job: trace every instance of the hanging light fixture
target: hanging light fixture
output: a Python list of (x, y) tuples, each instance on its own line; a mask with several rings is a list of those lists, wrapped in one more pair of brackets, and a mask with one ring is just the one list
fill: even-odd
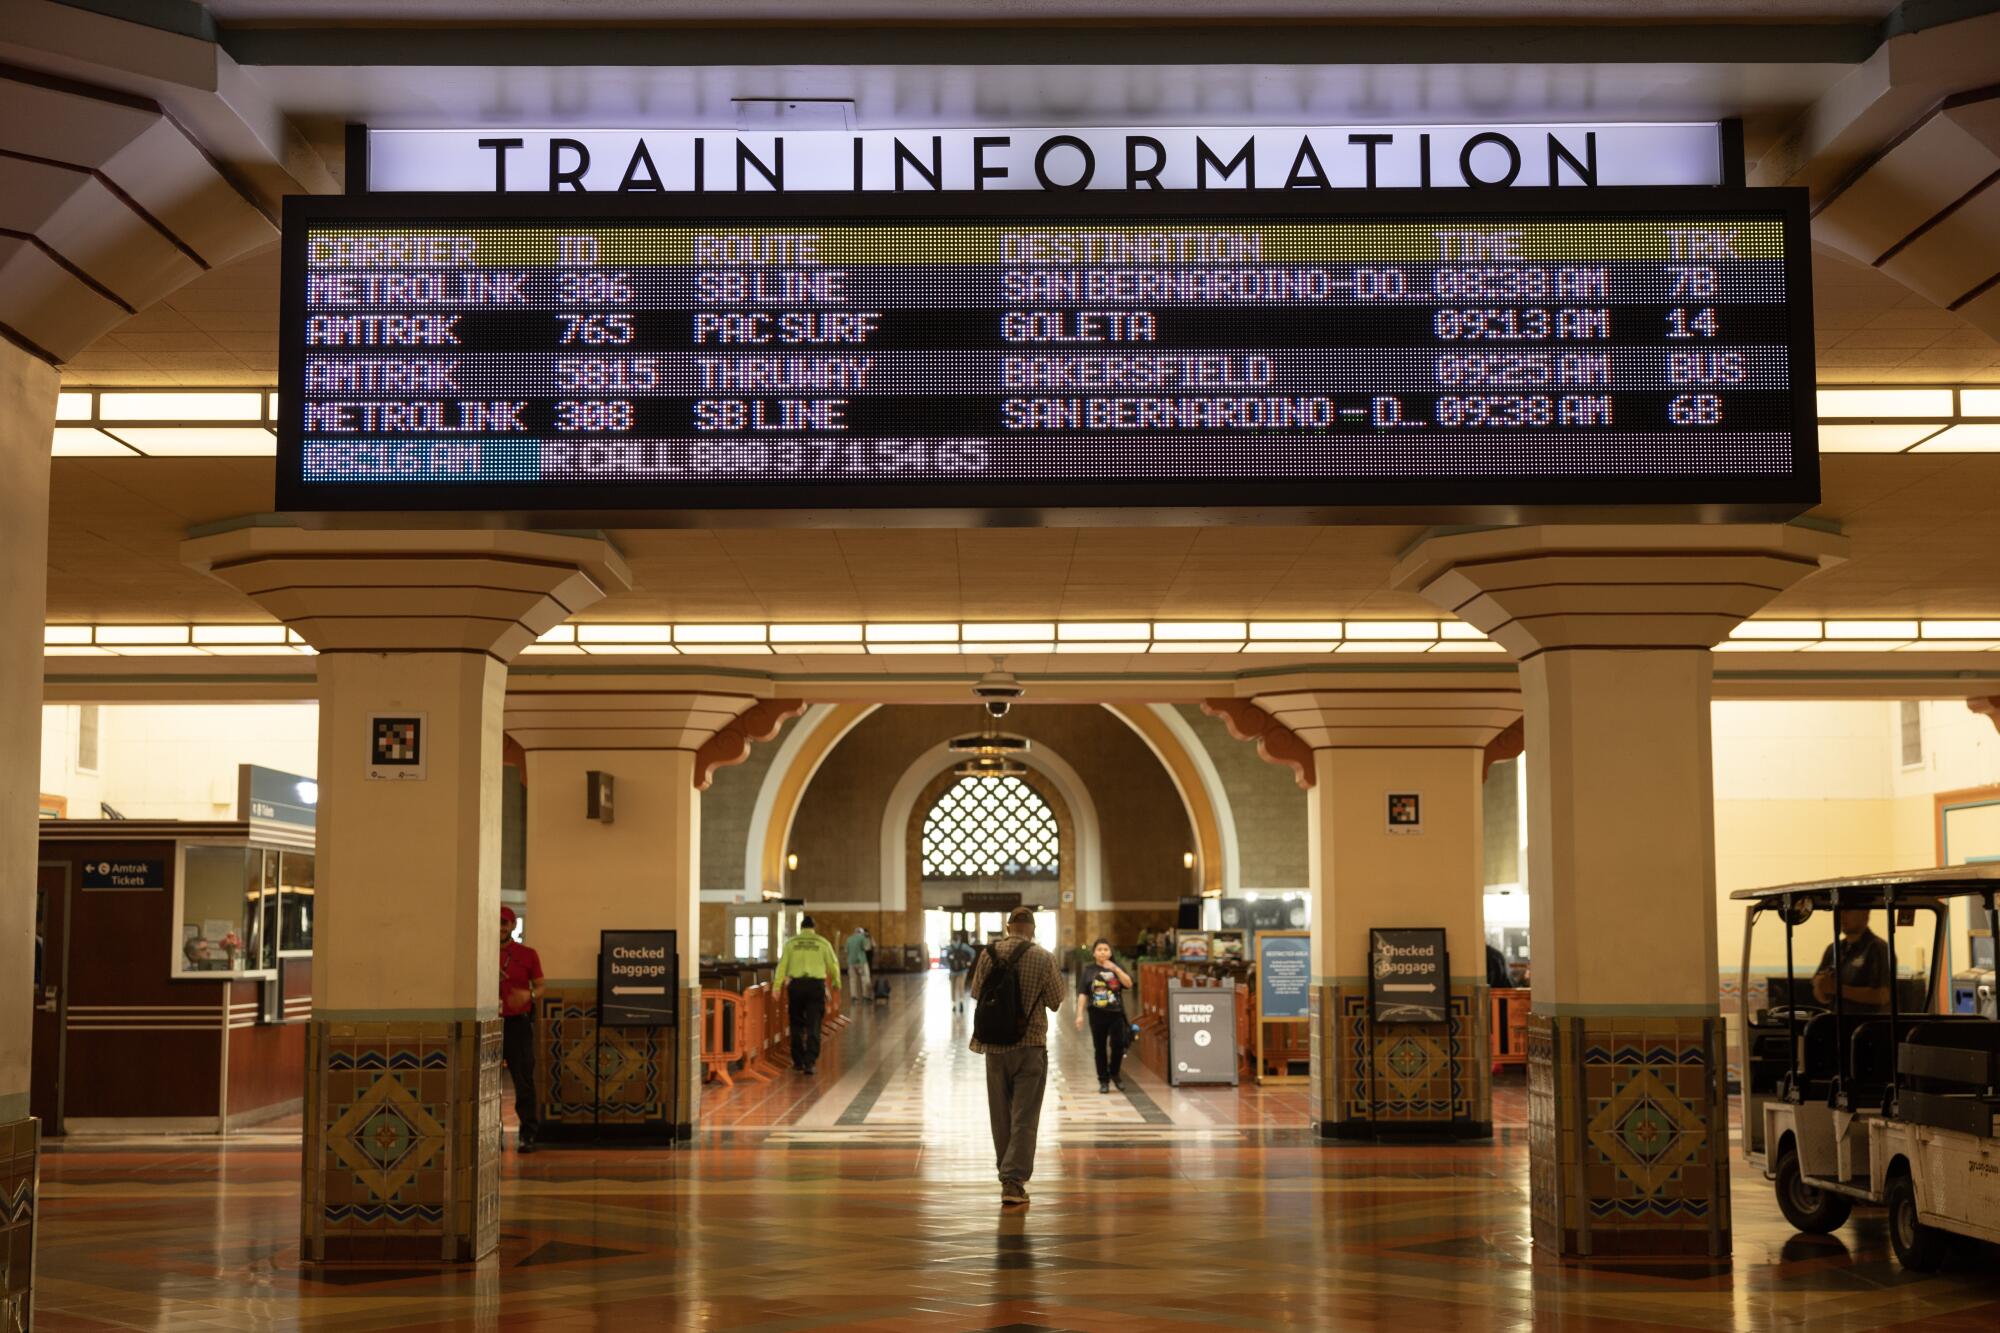
[(996, 778), (1025, 776), (1029, 770), (1015, 757), (1028, 751), (1031, 747), (1029, 740), (1022, 736), (1000, 733), (997, 729), (997, 719), (989, 716), (983, 721), (980, 733), (955, 737), (947, 743), (950, 752), (967, 757), (953, 770), (956, 777)]
[(978, 755), (967, 758), (953, 769), (954, 776), (961, 778), (997, 779), (1008, 777), (1025, 777), (1030, 770), (1018, 761), (1003, 755)]
[(984, 756), (1011, 756), (1027, 752), (1031, 747), (1029, 740), (1021, 736), (998, 733), (990, 723), (978, 734), (959, 736), (947, 742), (951, 753)]

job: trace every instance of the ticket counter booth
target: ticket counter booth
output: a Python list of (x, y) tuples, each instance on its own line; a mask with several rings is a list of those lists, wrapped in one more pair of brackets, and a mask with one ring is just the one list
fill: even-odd
[(293, 1113), (301, 1107), (305, 1026), (311, 1012), (315, 871), (313, 828), (259, 819), (216, 822), (52, 819), (41, 822), (37, 884), (37, 937), (31, 1102), (47, 1133), (129, 1132), (224, 1132)]

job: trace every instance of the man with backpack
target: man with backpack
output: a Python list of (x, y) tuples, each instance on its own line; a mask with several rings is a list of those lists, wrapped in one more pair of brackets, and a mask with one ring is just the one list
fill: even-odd
[(1004, 1207), (1025, 1206), (1029, 1201), (1025, 1183), (1032, 1176), (1039, 1117), (1047, 1080), (1047, 1016), (1061, 1009), (1064, 985), (1054, 955), (1034, 943), (1034, 910), (1017, 906), (1008, 917), (1005, 936), (980, 954), (969, 984), (975, 1003), (972, 1049), (985, 1057), (989, 1112)]

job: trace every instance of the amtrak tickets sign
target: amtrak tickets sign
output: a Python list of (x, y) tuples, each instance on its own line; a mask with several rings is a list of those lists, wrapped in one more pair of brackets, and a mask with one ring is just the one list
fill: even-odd
[(1270, 127), (980, 128), (781, 132), (630, 129), (370, 129), (366, 181), (370, 192), (588, 192), (592, 193), (1013, 190), (1074, 191), (1591, 186), (1711, 186), (1725, 183), (1721, 127), (1712, 123)]

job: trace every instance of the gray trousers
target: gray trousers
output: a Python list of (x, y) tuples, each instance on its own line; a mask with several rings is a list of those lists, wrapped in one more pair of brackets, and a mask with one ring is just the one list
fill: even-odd
[(1033, 1172), (1039, 1117), (1047, 1080), (1047, 1052), (1044, 1046), (1023, 1046), (1008, 1050), (984, 1053), (990, 1121), (995, 1145), (998, 1175), (1002, 1183), (1027, 1183)]

